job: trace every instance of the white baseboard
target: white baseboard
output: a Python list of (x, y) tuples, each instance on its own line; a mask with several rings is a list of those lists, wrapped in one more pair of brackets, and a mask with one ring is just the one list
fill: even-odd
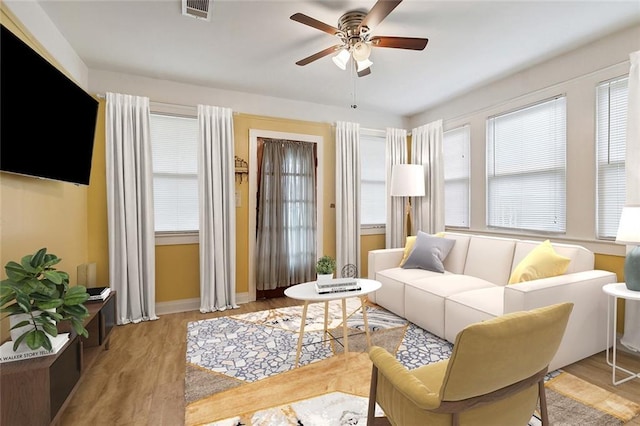
[[(162, 315), (199, 310), (200, 308), (200, 298), (192, 298), (190, 299), (183, 299), (166, 302), (157, 302), (155, 306), (156, 308), (156, 313), (158, 316)], [(241, 304), (250, 302), (249, 297), (249, 292), (245, 293), (240, 293), (236, 294), (236, 303)]]

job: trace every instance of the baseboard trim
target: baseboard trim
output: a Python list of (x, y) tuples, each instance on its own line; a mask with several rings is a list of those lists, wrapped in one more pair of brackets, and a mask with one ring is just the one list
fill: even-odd
[[(189, 299), (183, 299), (166, 302), (157, 302), (155, 306), (156, 308), (156, 313), (158, 316), (162, 315), (199, 310), (200, 308), (200, 298), (191, 298)], [(242, 304), (250, 302), (248, 292), (244, 293), (236, 293), (236, 304)]]

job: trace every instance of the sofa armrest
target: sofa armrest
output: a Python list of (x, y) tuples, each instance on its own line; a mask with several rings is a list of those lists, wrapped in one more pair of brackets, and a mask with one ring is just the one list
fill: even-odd
[(368, 278), (375, 280), (375, 276), (376, 272), (387, 269), (398, 267), (402, 259), (404, 248), (393, 248), (391, 249), (384, 249), (370, 250), (368, 253)]
[(607, 317), (607, 295), (601, 290), (605, 284), (617, 282), (616, 273), (598, 270), (592, 270), (563, 275), (505, 286), (504, 297), (504, 313), (526, 310), (563, 302), (573, 302), (574, 306), (562, 343), (549, 369), (557, 369), (606, 349)]

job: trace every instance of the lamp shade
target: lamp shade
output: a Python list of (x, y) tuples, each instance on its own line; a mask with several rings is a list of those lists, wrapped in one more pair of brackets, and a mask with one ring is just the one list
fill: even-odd
[(346, 70), (346, 65), (350, 58), (350, 54), (348, 50), (344, 49), (341, 49), (340, 52), (332, 57), (333, 62), (340, 68), (343, 70)]
[(616, 238), (616, 243), (633, 245), (640, 244), (640, 205), (636, 206), (627, 206), (623, 207)]
[(425, 182), (424, 169), (422, 165), (408, 164), (395, 164), (392, 169), (391, 182), (391, 187), (390, 196), (425, 196)]

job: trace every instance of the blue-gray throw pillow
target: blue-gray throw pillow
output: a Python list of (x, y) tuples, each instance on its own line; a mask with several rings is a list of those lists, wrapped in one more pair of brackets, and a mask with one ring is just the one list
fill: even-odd
[(423, 269), (435, 272), (444, 273), (444, 268), (443, 262), (455, 244), (455, 240), (440, 237), (436, 237), (422, 231), (418, 231), (416, 241), (412, 251), (401, 268), (408, 269)]

